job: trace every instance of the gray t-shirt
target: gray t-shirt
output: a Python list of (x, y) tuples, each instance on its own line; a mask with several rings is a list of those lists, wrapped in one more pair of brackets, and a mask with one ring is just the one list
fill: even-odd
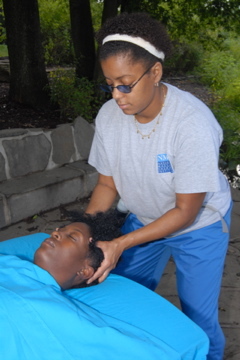
[[(203, 206), (194, 223), (186, 229), (175, 234), (186, 232), (212, 224), (220, 219), (218, 211), (224, 216), (230, 205), (231, 198), (228, 181), (218, 168), (219, 148), (222, 141), (222, 130), (209, 108), (194, 96), (166, 83), (168, 91), (159, 125), (156, 125), (156, 131), (148, 138), (143, 138), (137, 131), (133, 115), (125, 115), (113, 99), (104, 104), (100, 110), (96, 120), (96, 130), (89, 159), (89, 163), (95, 167), (99, 173), (108, 176), (112, 176), (119, 194), (129, 211), (135, 214), (141, 222), (145, 225), (160, 217), (169, 210), (175, 207), (176, 193), (189, 193), (208, 192), (203, 203), (217, 210), (217, 212)], [(144, 135), (150, 133), (156, 122), (156, 118), (149, 123), (145, 124), (138, 124), (138, 128)]]

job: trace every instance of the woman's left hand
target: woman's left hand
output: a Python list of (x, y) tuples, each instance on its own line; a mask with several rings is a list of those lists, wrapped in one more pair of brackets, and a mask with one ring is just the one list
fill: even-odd
[(111, 241), (98, 241), (97, 244), (98, 247), (101, 248), (104, 254), (104, 259), (101, 265), (91, 278), (88, 279), (87, 283), (89, 284), (95, 280), (98, 279), (99, 283), (103, 282), (107, 277), (111, 270), (115, 268), (120, 257), (123, 251), (122, 247), (120, 245), (121, 241), (119, 241), (120, 237)]

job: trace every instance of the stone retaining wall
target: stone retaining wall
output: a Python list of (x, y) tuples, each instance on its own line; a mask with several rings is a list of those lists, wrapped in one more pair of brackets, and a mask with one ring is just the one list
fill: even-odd
[(82, 118), (78, 116), (73, 124), (66, 124), (60, 125), (55, 129), (51, 130), (35, 129), (9, 129), (0, 131), (0, 182), (10, 179), (21, 177), (32, 173), (45, 171), (60, 167), (65, 164), (71, 163), (78, 160), (87, 160), (94, 132), (94, 127)]
[(82, 198), (89, 196), (95, 185), (97, 180), (97, 172), (87, 162), (94, 133), (94, 127), (79, 116), (72, 124), (59, 125), (56, 129), (51, 130), (35, 129), (12, 129), (0, 131), (0, 229), (7, 226), (44, 211), (50, 210), (65, 204), (68, 204)]

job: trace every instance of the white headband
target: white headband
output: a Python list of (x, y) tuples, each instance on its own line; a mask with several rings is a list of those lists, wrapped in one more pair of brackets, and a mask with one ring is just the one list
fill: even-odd
[(132, 43), (138, 46), (143, 48), (150, 53), (163, 61), (165, 57), (165, 55), (162, 51), (158, 51), (152, 44), (145, 40), (140, 37), (135, 37), (127, 35), (121, 34), (112, 34), (114, 35), (109, 35), (104, 38), (102, 44), (102, 45), (110, 41), (124, 41)]

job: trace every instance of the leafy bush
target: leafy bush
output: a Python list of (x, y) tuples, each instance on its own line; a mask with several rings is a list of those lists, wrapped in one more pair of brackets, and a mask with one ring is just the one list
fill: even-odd
[(0, 45), (0, 57), (7, 57), (8, 56), (8, 52), (7, 45)]
[(205, 53), (201, 66), (200, 71), (203, 81), (209, 85), (215, 91), (222, 97), (231, 98), (235, 98), (238, 93), (239, 95), (240, 83), (240, 64), (239, 60), (240, 56), (240, 38), (230, 38), (224, 41), (220, 48), (218, 50), (214, 49)]
[(97, 31), (101, 26), (102, 13), (103, 9), (104, 2), (102, 1), (90, 0), (91, 12), (93, 25), (94, 31)]
[(240, 162), (240, 113), (238, 113), (229, 105), (224, 102), (219, 101), (213, 108), (213, 112), (221, 125), (223, 129), (224, 135), (224, 141), (221, 150), (221, 154), (222, 164), (226, 163), (225, 164), (230, 170), (234, 170)]
[(39, 0), (39, 8), (41, 27), (42, 35), (42, 39), (45, 52), (45, 58), (47, 65), (56, 65), (71, 64), (74, 60), (74, 55), (71, 37), (70, 15), (69, 8), (69, 4), (68, 0), (56, 0), (52, 1), (46, 0)]
[(61, 113), (61, 117), (66, 119), (71, 120), (75, 119), (79, 115), (90, 122), (92, 122), (96, 115), (101, 105), (99, 100), (95, 95), (95, 84), (91, 82), (86, 78), (76, 79), (74, 70), (63, 70), (59, 69), (59, 70), (51, 72), (50, 76), (51, 98), (53, 103), (58, 103)]
[(217, 99), (213, 107), (213, 111), (222, 127), (224, 132), (224, 140), (221, 151), (221, 166), (226, 168), (229, 174), (233, 174), (236, 173), (236, 167), (240, 162), (240, 64), (239, 60), (240, 54), (240, 39), (229, 35), (229, 38), (222, 43), (221, 47), (217, 50), (207, 51), (205, 55), (199, 71), (201, 75), (203, 82), (209, 85), (214, 90)]
[(176, 73), (182, 73), (190, 72), (194, 69), (199, 66), (203, 55), (203, 50), (200, 44), (193, 42), (189, 42), (183, 38), (181, 42), (173, 41), (173, 48), (171, 56), (169, 59), (167, 59), (164, 65), (166, 69), (166, 71), (170, 71)]
[(4, 15), (3, 8), (2, 0), (0, 0), (0, 44), (4, 44), (6, 41), (6, 30), (4, 25), (5, 21)]

